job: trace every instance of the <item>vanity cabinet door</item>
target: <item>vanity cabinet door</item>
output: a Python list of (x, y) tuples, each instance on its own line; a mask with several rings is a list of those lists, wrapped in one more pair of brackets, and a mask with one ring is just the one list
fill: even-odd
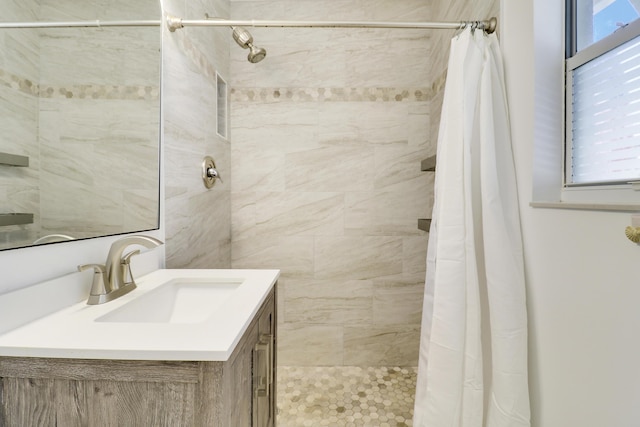
[(252, 401), (251, 397), (252, 379), (252, 350), (258, 335), (257, 323), (253, 323), (246, 332), (238, 346), (231, 359), (225, 362), (223, 392), (225, 396), (224, 409), (226, 417), (223, 421), (222, 425), (236, 426), (252, 426)]
[(253, 413), (253, 427), (270, 427), (275, 426), (276, 410), (275, 392), (276, 388), (276, 358), (275, 335), (276, 330), (275, 293), (274, 291), (265, 304), (263, 313), (258, 317), (258, 338), (253, 349), (252, 365), (253, 397), (252, 401)]
[(231, 358), (225, 363), (223, 388), (225, 396), (225, 416), (222, 420), (222, 425), (227, 426), (275, 427), (275, 380), (276, 376), (275, 367), (275, 290), (268, 297), (236, 348)]

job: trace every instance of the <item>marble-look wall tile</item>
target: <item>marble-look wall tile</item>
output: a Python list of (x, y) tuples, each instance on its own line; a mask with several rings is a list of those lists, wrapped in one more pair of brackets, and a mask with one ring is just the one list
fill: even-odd
[(234, 102), (231, 114), (231, 120), (234, 124), (233, 140), (242, 146), (248, 143), (261, 144), (263, 148), (271, 148), (288, 153), (309, 149), (317, 147), (317, 130), (319, 118), (319, 105), (315, 103), (298, 102), (295, 106), (295, 114), (292, 114), (291, 105), (275, 103), (265, 103), (258, 99), (253, 99), (249, 102)]
[(283, 321), (287, 323), (319, 324), (332, 325), (357, 324), (371, 325), (373, 312), (374, 281), (368, 280), (301, 280), (293, 281), (286, 282), (284, 304)]
[[(57, 86), (63, 86), (71, 83), (80, 84), (124, 85), (147, 84), (151, 78), (158, 85), (160, 69), (158, 60), (160, 47), (160, 30), (156, 27), (122, 27), (106, 28), (62, 28), (39, 31), (41, 83)], [(147, 20), (161, 19), (160, 2), (155, 0), (132, 1), (116, 0), (92, 0), (79, 2), (75, 0), (42, 1), (39, 13), (41, 20), (51, 21), (108, 20), (139, 19)], [(95, 72), (96, 68), (102, 72)]]
[(263, 268), (270, 269), (275, 268), (281, 270), (281, 276), (287, 278), (306, 278), (313, 277), (314, 255), (314, 237), (310, 236), (261, 236), (240, 240), (232, 240), (232, 268)]
[[(13, 75), (27, 79), (36, 85), (39, 79), (39, 57), (40, 51), (38, 38), (39, 30), (35, 29), (24, 29), (20, 30), (10, 29), (2, 29), (0, 33), (0, 69)], [(32, 22), (38, 20), (40, 5), (38, 0), (7, 0), (3, 2), (3, 21), (10, 22)]]
[[(423, 280), (426, 269), (426, 257), (428, 241), (428, 233), (423, 233), (418, 236), (409, 236), (403, 237), (403, 276), (421, 276)], [(430, 217), (430, 214), (425, 217)]]
[[(289, 106), (276, 104), (232, 103), (232, 111), (231, 115), (233, 147), (231, 154), (233, 167), (232, 191), (285, 191), (285, 159), (288, 153), (306, 150), (317, 147), (317, 131), (318, 113), (316, 104), (297, 104), (296, 115), (291, 115)], [(312, 191), (323, 191), (318, 188)]]
[(150, 225), (159, 223), (159, 206), (160, 202), (159, 198), (160, 194), (157, 188), (151, 189), (133, 190), (125, 190), (123, 193), (123, 227), (127, 230), (143, 230), (150, 229)]
[[(221, 268), (227, 268), (230, 264), (230, 235), (229, 231), (230, 217), (230, 196), (228, 191), (208, 191), (173, 200), (171, 211), (166, 212), (173, 217), (166, 229), (166, 238), (173, 250), (168, 251), (166, 262), (168, 268)], [(184, 200), (180, 208), (177, 202), (181, 199)], [(207, 213), (198, 215), (197, 213)]]
[[(267, 48), (267, 58), (254, 66), (246, 62), (246, 52), (231, 46), (232, 89), (231, 157), (234, 179), (232, 186), (232, 266), (252, 268), (267, 267), (282, 269), (279, 364), (323, 365), (340, 364), (375, 365), (381, 363), (416, 364), (421, 304), (420, 283), (424, 276), (426, 253), (426, 233), (417, 229), (417, 218), (427, 216), (432, 200), (432, 175), (420, 171), (420, 161), (431, 153), (430, 123), (432, 88), (429, 72), (432, 32), (359, 29), (251, 29), (256, 45)], [(273, 0), (231, 2), (232, 19), (430, 20), (431, 3), (420, 0), (396, 1), (384, 0)], [(299, 249), (300, 241), (310, 246)]]
[(256, 227), (256, 215), (255, 202), (257, 197), (256, 192), (247, 191), (231, 192), (231, 209), (232, 213), (231, 224), (231, 234), (234, 241), (246, 239), (257, 236)]
[[(40, 83), (54, 86), (62, 86), (70, 84), (129, 85), (140, 85), (149, 84), (150, 78), (157, 86), (160, 72), (158, 60), (160, 43), (160, 33), (157, 27), (133, 28), (103, 28), (43, 30), (40, 35)], [(160, 18), (159, 13), (155, 19)]]
[(422, 316), (422, 310), (424, 290), (424, 277), (415, 280), (405, 279), (378, 279), (374, 280), (373, 314), (373, 325), (420, 325)]
[(323, 102), (319, 108), (319, 121), (318, 125), (320, 142), (331, 141), (335, 135), (346, 137), (372, 145), (386, 145), (399, 143), (406, 144), (409, 135), (406, 123), (410, 109), (410, 104), (389, 99), (385, 102), (368, 102), (365, 98), (362, 102), (337, 103)]
[[(40, 76), (39, 63), (40, 48), (37, 30), (27, 30), (28, 32), (19, 33), (14, 30), (8, 29), (4, 29), (0, 31), (0, 37), (2, 41), (2, 69), (6, 72), (26, 79), (33, 84), (37, 84)], [(26, 19), (17, 18), (16, 20), (21, 21)]]
[[(144, 101), (79, 99), (40, 99), (39, 129), (40, 133), (40, 154), (43, 160), (39, 171), (43, 193), (41, 211), (43, 227), (60, 233), (73, 234), (79, 232), (81, 224), (98, 234), (109, 234), (126, 232), (125, 224), (140, 226), (136, 229), (152, 229), (158, 226), (158, 195), (157, 185), (159, 173), (158, 123), (159, 111), (157, 100)], [(125, 201), (131, 199), (135, 191), (148, 196), (136, 200), (137, 208), (125, 209)], [(64, 213), (54, 205), (68, 199), (74, 213)], [(100, 215), (94, 212), (108, 198), (117, 198), (112, 205), (101, 209)], [(125, 212), (135, 212), (134, 218), (126, 219)], [(74, 223), (65, 226), (64, 218)], [(143, 207), (142, 200), (150, 204)]]
[(95, 20), (95, 19), (108, 20), (137, 19), (156, 19), (160, 13), (160, 2), (153, 0), (148, 0), (132, 2), (128, 0), (83, 0), (81, 3), (76, 0), (39, 0), (38, 16), (39, 20), (66, 21)]
[(301, 236), (316, 235), (341, 235), (344, 228), (344, 193), (302, 192), (265, 192), (256, 194), (254, 201), (255, 217), (254, 230), (257, 235), (297, 235)]
[(432, 120), (430, 115), (431, 111), (431, 99), (427, 102), (416, 102), (410, 105), (407, 128), (409, 146), (425, 148), (428, 155), (433, 155), (436, 151), (436, 142), (430, 133)]
[[(235, 144), (236, 138), (233, 125), (232, 126), (232, 136), (234, 143), (231, 155), (231, 160), (233, 167), (233, 178), (231, 186), (233, 191), (284, 191), (285, 185), (285, 153), (280, 150), (258, 142), (250, 141), (240, 146)], [(260, 139), (260, 135), (255, 135), (255, 139)]]
[(344, 332), (344, 354), (343, 363), (347, 366), (417, 366), (420, 335), (420, 326), (404, 326), (400, 328), (396, 326), (361, 326), (345, 327)]
[(316, 238), (315, 249), (315, 277), (321, 279), (343, 280), (348, 279), (368, 279), (393, 275), (402, 273), (402, 239), (398, 237), (359, 237), (344, 237), (322, 236)]
[(329, 192), (339, 189), (343, 191), (363, 191), (373, 189), (374, 163), (374, 149), (368, 145), (355, 142), (348, 145), (332, 145), (306, 151), (290, 153), (285, 156), (285, 190), (290, 191), (322, 191)]
[[(231, 189), (232, 183), (230, 142), (216, 135), (217, 100), (216, 89), (216, 73), (229, 80), (229, 63), (230, 29), (187, 28), (175, 32), (163, 31), (164, 130), (165, 176), (165, 209), (166, 263), (168, 268), (229, 268), (231, 264)], [(166, 0), (164, 6), (167, 12), (188, 19), (204, 19), (205, 12), (212, 16), (229, 17), (229, 0), (198, 0), (191, 2), (179, 0)], [(205, 189), (201, 177), (201, 164), (206, 154), (213, 157), (223, 182), (217, 181), (213, 188)]]
[(278, 327), (278, 363), (287, 366), (340, 366), (344, 364), (343, 349), (344, 332), (342, 326), (320, 325), (311, 325), (300, 323), (286, 323)]
[(81, 186), (66, 187), (65, 192), (56, 192), (56, 185), (52, 182), (42, 183), (40, 200), (42, 212), (47, 212), (46, 216), (41, 216), (42, 229), (50, 233), (57, 233), (68, 234), (74, 237), (86, 237), (86, 233), (114, 234), (123, 232), (123, 192), (112, 192), (109, 187)]
[(38, 0), (6, 0), (3, 4), (3, 12), (6, 16), (7, 20), (11, 21), (26, 20), (30, 19), (33, 20), (37, 19), (39, 15), (40, 5)]
[[(204, 57), (211, 64), (215, 64), (218, 72), (228, 81), (229, 75), (228, 76), (229, 53), (231, 45), (231, 29), (223, 27), (187, 27), (183, 29), (184, 33), (189, 39), (193, 40), (194, 46)], [(191, 0), (184, 3), (186, 7), (183, 15), (184, 19), (205, 19), (206, 15), (219, 18), (229, 19), (230, 15), (230, 4), (228, 0)]]

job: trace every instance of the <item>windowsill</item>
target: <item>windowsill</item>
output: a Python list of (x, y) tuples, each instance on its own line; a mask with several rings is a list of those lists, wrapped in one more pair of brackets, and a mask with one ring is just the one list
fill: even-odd
[(640, 204), (626, 204), (604, 203), (587, 203), (565, 202), (530, 202), (529, 205), (534, 208), (561, 209), (584, 210), (606, 211), (629, 212), (640, 212)]

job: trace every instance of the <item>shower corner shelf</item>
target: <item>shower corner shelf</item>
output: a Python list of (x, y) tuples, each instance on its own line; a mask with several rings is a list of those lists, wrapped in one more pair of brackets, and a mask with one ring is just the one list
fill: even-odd
[(34, 215), (30, 213), (0, 213), (0, 226), (21, 225), (30, 224), (34, 222)]
[[(434, 172), (436, 168), (436, 154), (421, 161), (421, 171)], [(418, 219), (418, 229), (422, 230), (426, 232), (429, 232), (430, 227), (432, 219)]]
[(418, 229), (428, 232), (429, 232), (430, 227), (432, 219), (418, 219)]
[(436, 165), (436, 155), (427, 158), (421, 161), (421, 171), (435, 171)]
[(16, 155), (0, 152), (0, 165), (16, 166), (21, 167), (25, 167), (29, 166), (29, 157), (20, 155)]

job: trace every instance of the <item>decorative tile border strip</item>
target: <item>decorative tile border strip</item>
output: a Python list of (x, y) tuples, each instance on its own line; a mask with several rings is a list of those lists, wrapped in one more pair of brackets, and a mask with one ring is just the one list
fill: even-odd
[(4, 70), (0, 69), (0, 85), (11, 89), (19, 91), (28, 95), (38, 96), (39, 89), (38, 85), (32, 82), (31, 80), (17, 76)]
[(71, 99), (107, 99), (130, 100), (159, 100), (160, 92), (159, 86), (150, 86), (138, 85), (128, 86), (106, 85), (73, 85), (65, 87), (45, 86), (41, 86), (28, 79), (17, 76), (4, 70), (0, 69), (0, 85), (35, 97), (48, 98)]
[(446, 82), (447, 72), (446, 68), (434, 81), (432, 84), (431, 88), (434, 95), (444, 90)]
[(232, 88), (230, 92), (230, 98), (232, 102), (349, 102), (422, 102), (432, 100), (435, 94), (433, 89), (425, 87), (387, 88), (369, 88), (363, 87), (361, 88)]
[(41, 86), (39, 92), (40, 98), (73, 99), (99, 99), (122, 100), (155, 100), (159, 99), (159, 87), (155, 86), (128, 86), (106, 85), (75, 85), (67, 87), (63, 87)]

